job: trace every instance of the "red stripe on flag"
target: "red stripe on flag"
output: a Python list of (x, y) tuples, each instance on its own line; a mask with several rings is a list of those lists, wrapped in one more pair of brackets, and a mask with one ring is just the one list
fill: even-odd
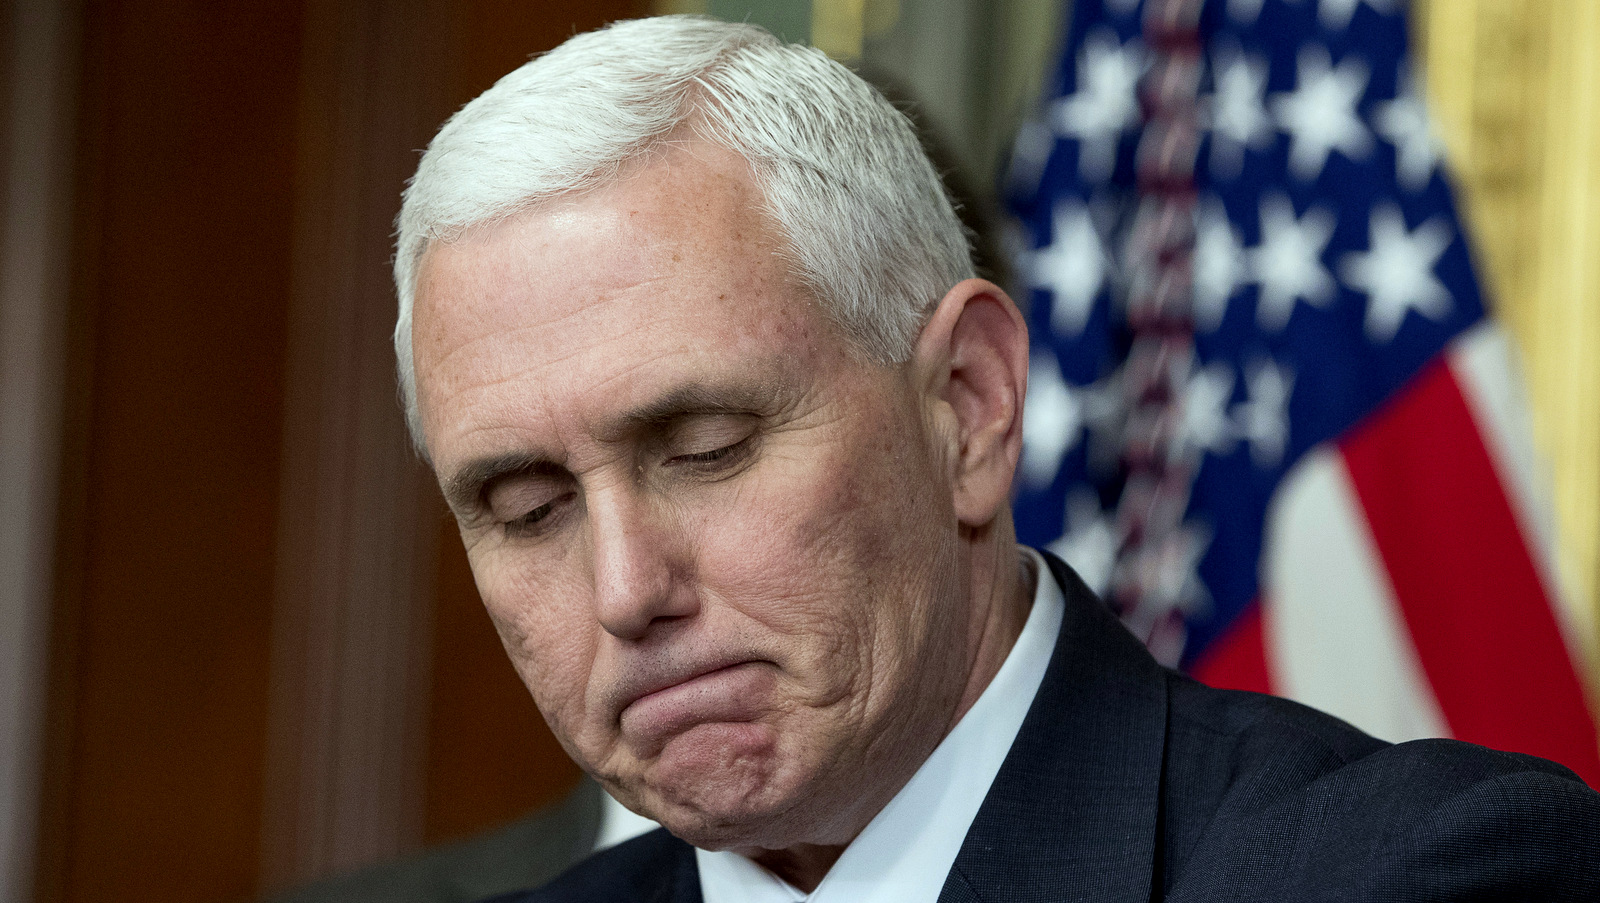
[(1344, 437), (1339, 444), (1423, 667), (1455, 737), (1497, 748), (1537, 754), (1564, 763), (1592, 785), (1600, 785), (1600, 756), (1595, 725), (1545, 591), (1492, 462), (1455, 378), (1441, 355), (1387, 403)]
[(1212, 641), (1190, 669), (1192, 676), (1209, 686), (1267, 693), (1272, 691), (1269, 667), (1265, 652), (1261, 604), (1253, 601), (1230, 625), (1227, 630)]

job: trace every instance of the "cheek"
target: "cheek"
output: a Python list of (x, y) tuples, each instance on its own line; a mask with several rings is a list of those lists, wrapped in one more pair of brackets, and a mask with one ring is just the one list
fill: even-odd
[(582, 721), (584, 695), (594, 654), (593, 618), (578, 610), (585, 596), (578, 587), (553, 581), (536, 581), (513, 563), (473, 559), (473, 571), (488, 613), (512, 663), (540, 709), (559, 737), (570, 737)]
[(815, 588), (849, 575), (853, 579), (870, 576), (872, 560), (880, 557), (881, 542), (861, 526), (872, 517), (856, 478), (847, 467), (838, 466), (836, 450), (827, 447), (777, 455), (726, 495), (705, 500), (686, 531), (694, 545), (698, 577), (709, 589), (724, 581), (737, 583), (741, 590), (732, 598), (793, 600), (816, 595)]
[(697, 573), (706, 590), (740, 608), (771, 631), (795, 639), (793, 654), (832, 659), (835, 671), (867, 670), (874, 651), (887, 651), (908, 641), (902, 630), (913, 607), (929, 599), (929, 533), (943, 527), (925, 460), (913, 447), (886, 456), (879, 431), (862, 432), (777, 453), (733, 495), (704, 506), (688, 531), (696, 537)]

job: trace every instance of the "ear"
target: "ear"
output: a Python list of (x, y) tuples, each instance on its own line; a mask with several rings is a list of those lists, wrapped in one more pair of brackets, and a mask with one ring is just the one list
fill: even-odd
[(1007, 505), (1022, 442), (1022, 413), (1028, 369), (1028, 335), (1021, 312), (1003, 290), (986, 280), (968, 279), (955, 286), (941, 301), (919, 337), (914, 360), (926, 402), (932, 406), (935, 428), (945, 446), (955, 510), (962, 524), (976, 528), (988, 524)]

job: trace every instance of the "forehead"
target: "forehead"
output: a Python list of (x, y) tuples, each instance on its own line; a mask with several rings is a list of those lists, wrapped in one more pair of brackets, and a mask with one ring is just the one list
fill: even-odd
[(519, 449), (555, 417), (598, 417), (644, 403), (674, 383), (739, 379), (772, 380), (787, 367), (819, 365), (818, 355), (837, 357), (844, 343), (782, 261), (779, 234), (761, 208), (761, 197), (742, 158), (717, 148), (694, 144), (666, 150), (610, 186), (509, 217), (429, 248), (420, 265), (412, 338), (425, 439), (437, 465), (462, 442)]

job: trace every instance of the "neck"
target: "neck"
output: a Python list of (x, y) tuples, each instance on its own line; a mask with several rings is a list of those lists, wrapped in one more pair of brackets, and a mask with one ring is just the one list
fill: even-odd
[(1030, 560), (1015, 543), (1010, 531), (1006, 530), (1001, 542), (986, 543), (982, 550), (990, 554), (981, 556), (974, 569), (974, 590), (971, 631), (974, 640), (969, 647), (973, 651), (968, 667), (968, 680), (963, 694), (945, 730), (946, 736), (976, 702), (989, 685), (1010, 653), (1022, 631), (1031, 609), (1037, 578)]
[(845, 846), (802, 844), (779, 850), (763, 850), (749, 857), (767, 870), (807, 894), (815, 890), (823, 878), (843, 853)]
[[(976, 542), (971, 584), (973, 588), (967, 664), (968, 678), (958, 702), (939, 739), (949, 734), (990, 684), (1014, 646), (1028, 617), (1038, 578), (1027, 556), (1023, 555), (1008, 528), (999, 537), (989, 536)], [(802, 844), (778, 850), (761, 850), (745, 853), (754, 861), (804, 893), (812, 893), (845, 850), (846, 845), (820, 845)]]

